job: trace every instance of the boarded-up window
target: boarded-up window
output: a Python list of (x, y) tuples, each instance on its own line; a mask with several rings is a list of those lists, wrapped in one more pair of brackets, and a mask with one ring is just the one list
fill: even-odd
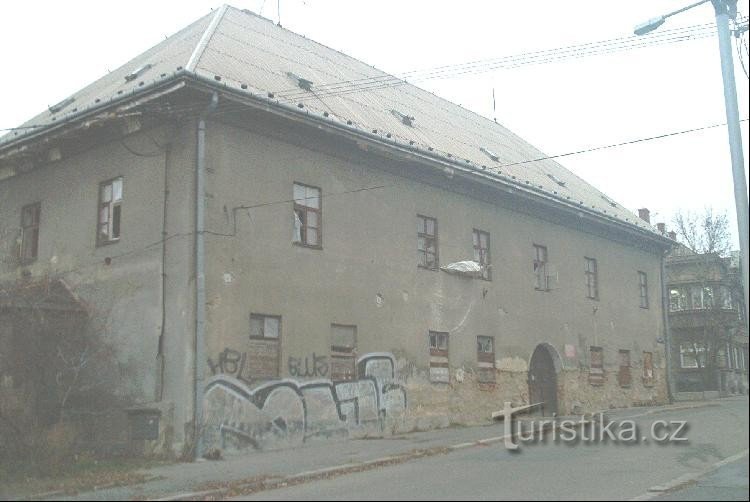
[(495, 350), (494, 337), (484, 336), (478, 336), (477, 340), (478, 381), (481, 383), (494, 383), (496, 379), (495, 370)]
[(621, 387), (629, 387), (631, 384), (631, 365), (630, 350), (620, 350), (618, 356), (619, 354), (619, 363), (618, 382)]
[(441, 383), (450, 383), (449, 368), (449, 348), (448, 333), (442, 332), (437, 332), (429, 331), (429, 338), (430, 360), (430, 381)]
[(336, 381), (354, 380), (356, 377), (355, 369), (356, 365), (356, 339), (357, 327), (352, 325), (331, 324), (331, 380)]
[[(647, 274), (643, 272), (638, 272), (639, 280), (640, 302), (640, 308), (649, 308), (648, 284), (647, 279)], [(671, 307), (672, 297), (670, 292), (670, 305)]]
[(533, 269), (534, 273), (535, 289), (545, 291), (549, 290), (549, 284), (547, 266), (548, 256), (547, 247), (539, 245), (534, 245), (534, 256)]
[(473, 229), (473, 236), (474, 260), (481, 266), (481, 278), (487, 280), (491, 280), (490, 246), (490, 234), (484, 231)]
[(587, 298), (596, 300), (599, 298), (598, 291), (598, 267), (596, 259), (585, 257), (585, 282), (587, 294)]
[(98, 228), (97, 235), (97, 244), (100, 245), (115, 242), (119, 240), (121, 235), (121, 212), (123, 196), (123, 179), (120, 177), (100, 184), (99, 201)]
[(293, 210), (293, 242), (299, 245), (320, 248), (322, 245), (322, 215), (321, 192), (320, 188), (308, 186), (298, 183), (294, 183), (293, 192), (294, 201)]
[(280, 351), (281, 317), (261, 314), (250, 314), (250, 324), (249, 349), (247, 353), (248, 375), (254, 379), (271, 379), (280, 377)]
[(646, 386), (652, 386), (654, 383), (654, 375), (653, 356), (652, 352), (643, 352), (643, 384)]
[(593, 385), (602, 385), (604, 382), (603, 353), (603, 349), (600, 347), (591, 346), (590, 349), (590, 359), (589, 382)]
[(438, 249), (438, 233), (437, 220), (434, 218), (418, 215), (417, 221), (418, 244), (417, 248), (418, 266), (432, 270), (436, 270), (439, 266)]
[(30, 263), (37, 259), (38, 254), (39, 232), (41, 205), (40, 203), (34, 203), (23, 207), (21, 219), (22, 227), (22, 237), (20, 253), (21, 262), (25, 264)]

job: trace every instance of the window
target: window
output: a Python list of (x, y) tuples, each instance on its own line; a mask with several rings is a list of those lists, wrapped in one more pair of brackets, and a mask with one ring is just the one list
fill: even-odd
[(585, 280), (587, 291), (587, 298), (591, 299), (598, 300), (598, 275), (597, 260), (592, 258), (585, 257)]
[(643, 352), (643, 384), (646, 386), (652, 386), (654, 382), (653, 352)]
[[(647, 279), (647, 274), (643, 272), (639, 271), (638, 273), (639, 279), (640, 303), (640, 307), (645, 309), (649, 308), (648, 286)], [(670, 303), (671, 301), (671, 292), (670, 294)]]
[(483, 383), (495, 383), (495, 355), (494, 338), (487, 336), (478, 336), (477, 339), (478, 382)]
[(38, 255), (39, 233), (41, 203), (35, 203), (22, 207), (21, 223), (22, 229), (20, 255), (21, 262), (24, 264), (30, 263), (36, 260)]
[(592, 385), (602, 385), (604, 382), (603, 357), (603, 349), (600, 347), (590, 346), (590, 360), (589, 383)]
[(343, 381), (354, 380), (356, 377), (355, 369), (356, 365), (356, 339), (357, 327), (353, 325), (349, 325), (331, 324), (331, 363), (330, 368), (332, 381)]
[(481, 269), (481, 278), (487, 280), (491, 280), (490, 247), (490, 233), (475, 229), (474, 228), (473, 235), (474, 261), (480, 265)]
[(417, 217), (418, 247), (417, 245), (418, 266), (432, 270), (437, 270), (439, 265), (438, 256), (438, 233), (437, 220), (434, 218), (418, 215)]
[(546, 246), (534, 245), (535, 257), (533, 267), (535, 279), (535, 290), (549, 291), (549, 281), (547, 271), (547, 264), (548, 256)]
[(702, 344), (694, 343), (687, 343), (679, 345), (680, 353), (680, 364), (682, 368), (699, 368), (704, 367), (705, 359), (705, 348)]
[(321, 189), (297, 183), (293, 183), (294, 201), (293, 211), (294, 223), (293, 242), (298, 245), (318, 248), (322, 247), (322, 222)]
[(720, 304), (722, 309), (729, 310), (733, 310), (733, 302), (732, 298), (731, 291), (727, 286), (719, 286), (719, 298)]
[(450, 383), (449, 370), (448, 333), (429, 331), (429, 338), (430, 360), (430, 381), (440, 383)]
[(250, 314), (250, 332), (247, 352), (243, 354), (240, 362), (241, 368), (239, 373), (244, 374), (253, 381), (275, 379), (280, 377), (280, 352), (281, 316), (258, 314)]
[(691, 308), (695, 310), (703, 309), (703, 288), (696, 286), (691, 286), (689, 289), (690, 296)]
[(703, 287), (703, 293), (702, 297), (703, 301), (703, 309), (714, 309), (714, 291), (712, 287)]
[(250, 323), (250, 337), (258, 339), (278, 339), (280, 334), (280, 317), (255, 314), (251, 314)]
[(101, 184), (99, 196), (99, 212), (97, 242), (100, 245), (116, 242), (120, 239), (121, 233), (121, 211), (123, 195), (123, 179), (119, 177)]
[(631, 369), (630, 350), (619, 350), (619, 363), (618, 382), (621, 387), (629, 387), (631, 384)]
[(679, 311), (686, 310), (688, 303), (688, 299), (686, 290), (681, 288), (674, 288), (669, 290), (670, 302), (670, 311), (674, 312)]

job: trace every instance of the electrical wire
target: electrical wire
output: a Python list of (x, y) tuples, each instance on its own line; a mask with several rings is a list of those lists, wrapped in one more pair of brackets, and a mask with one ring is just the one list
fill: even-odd
[[(455, 65), (445, 65), (429, 69), (411, 71), (401, 75), (421, 80), (448, 78), (491, 71), (498, 69), (512, 69), (531, 64), (543, 64), (568, 59), (575, 59), (595, 55), (602, 55), (627, 50), (711, 37), (716, 33), (713, 29), (706, 31), (712, 24), (708, 23), (703, 25), (698, 25), (666, 30), (657, 35), (641, 37), (629, 37), (593, 42), (560, 48), (537, 51), (498, 58), (474, 61)], [(409, 84), (405, 79), (385, 74), (380, 76), (375, 76), (316, 85), (314, 94), (295, 88), (279, 92), (277, 97), (293, 101), (305, 101), (311, 99), (340, 96), (356, 92), (379, 90)], [(208, 50), (214, 50), (245, 65), (251, 65), (262, 71), (270, 71), (254, 62), (209, 47)], [(0, 129), (0, 131), (12, 131), (41, 128), (52, 124), (39, 124)], [(246, 41), (222, 33), (218, 33), (246, 45), (250, 45)], [(621, 46), (624, 41), (629, 41), (629, 45)], [(227, 19), (227, 22), (239, 24)], [(258, 46), (252, 46), (258, 51)]]

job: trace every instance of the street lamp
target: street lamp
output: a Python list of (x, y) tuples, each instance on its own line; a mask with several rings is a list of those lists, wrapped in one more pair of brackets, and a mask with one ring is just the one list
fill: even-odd
[(738, 105), (737, 100), (731, 37), (729, 27), (730, 14), (733, 19), (736, 15), (736, 8), (737, 0), (702, 0), (678, 10), (652, 19), (635, 27), (634, 32), (637, 36), (651, 32), (663, 24), (667, 18), (710, 1), (714, 6), (716, 17), (724, 91), (725, 104), (733, 178), (734, 190), (740, 246), (741, 262), (741, 270), (743, 277), (743, 282), (745, 314), (745, 323), (748, 323), (748, 305), (750, 301), (750, 295), (748, 289), (748, 219), (748, 207), (747, 184), (745, 175)]

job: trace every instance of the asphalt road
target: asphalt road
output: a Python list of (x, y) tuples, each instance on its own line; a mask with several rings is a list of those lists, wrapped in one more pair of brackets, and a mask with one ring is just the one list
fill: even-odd
[(749, 497), (748, 472), (750, 468), (747, 455), (745, 457), (721, 468), (714, 472), (681, 489), (655, 499), (655, 500), (686, 501), (707, 501), (720, 500), (747, 501)]
[[(254, 494), (244, 500), (349, 500), (435, 499), (442, 500), (465, 499), (590, 499), (621, 500), (649, 495), (649, 488), (667, 483), (688, 473), (699, 473), (721, 460), (748, 450), (748, 398), (718, 400), (709, 407), (641, 414), (632, 410), (623, 414), (612, 412), (612, 419), (631, 419), (638, 424), (638, 442), (599, 441), (581, 440), (575, 443), (547, 440), (520, 444), (520, 449), (514, 452), (507, 450), (502, 443), (466, 449), (396, 465)], [(733, 498), (744, 489), (744, 497), (747, 501), (747, 458), (744, 463), (727, 465), (694, 486), (661, 496), (668, 497), (720, 500)], [(661, 437), (666, 431), (661, 422), (686, 421), (688, 425), (678, 433), (689, 440), (669, 443), (655, 441), (650, 431), (657, 420), (655, 432)], [(671, 425), (673, 432), (679, 427)]]

